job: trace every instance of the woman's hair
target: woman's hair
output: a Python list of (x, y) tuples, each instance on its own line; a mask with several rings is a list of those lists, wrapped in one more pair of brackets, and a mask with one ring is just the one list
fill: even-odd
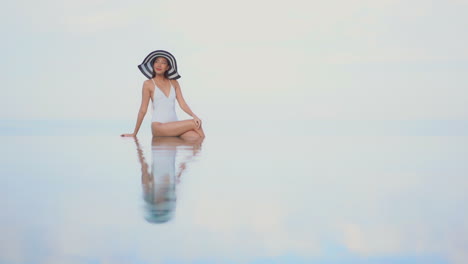
[[(172, 67), (168, 59), (166, 58), (165, 58), (168, 64), (168, 68), (164, 73), (164, 77), (168, 79), (169, 79), (168, 74), (168, 73)], [(160, 57), (156, 57), (156, 59), (155, 57), (152, 63), (153, 67), (153, 72), (152, 77), (153, 79), (156, 75), (156, 72), (154, 70), (154, 65), (157, 59), (157, 58), (161, 58)], [(162, 58), (164, 58), (163, 56)]]

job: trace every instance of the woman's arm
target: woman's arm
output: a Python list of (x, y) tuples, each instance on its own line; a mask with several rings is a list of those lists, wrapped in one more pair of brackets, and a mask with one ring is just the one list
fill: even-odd
[(142, 149), (140, 145), (137, 137), (134, 137), (135, 142), (136, 144), (138, 156), (141, 166), (142, 178), (142, 182), (143, 184), (147, 184), (151, 182), (153, 179), (153, 177), (151, 173), (150, 175), (148, 168), (149, 168), (148, 164), (145, 159), (144, 156)]
[(197, 125), (197, 127), (198, 129), (201, 125), (201, 121), (192, 111), (184, 99), (181, 91), (180, 86), (177, 80), (172, 80), (175, 87), (176, 94), (176, 98), (181, 109), (189, 115), (194, 119)]
[(175, 84), (176, 98), (181, 109), (189, 115), (195, 118), (196, 116), (189, 107), (184, 99), (181, 91), (180, 86), (177, 80), (172, 80), (173, 84)]
[(145, 115), (146, 115), (147, 110), (150, 98), (150, 86), (148, 86), (146, 80), (143, 85), (142, 92), (142, 98), (141, 105), (139, 110), (135, 127), (134, 132), (131, 134), (123, 134), (120, 136), (136, 136), (139, 130)]

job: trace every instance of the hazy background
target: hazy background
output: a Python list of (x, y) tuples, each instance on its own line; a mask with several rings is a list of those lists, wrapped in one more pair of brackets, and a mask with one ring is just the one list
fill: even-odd
[[(22, 0), (0, 1), (0, 92), (0, 212), (0, 232), (6, 238), (0, 245), (0, 262), (28, 263), (38, 259), (45, 263), (98, 263), (146, 263), (168, 258), (202, 259), (236, 255), (254, 263), (267, 263), (260, 257), (293, 256), (315, 258), (317, 263), (467, 263), (468, 211), (467, 207), (468, 137), (468, 0), (421, 1), (377, 0), (199, 1)], [(141, 87), (145, 78), (137, 68), (148, 53), (157, 49), (169, 50), (177, 58), (184, 96), (194, 112), (203, 119), (208, 135), (199, 158), (189, 166), (179, 186), (176, 222), (156, 227), (146, 224), (141, 209), (141, 167), (133, 138), (119, 138), (119, 133), (132, 132), (141, 99)], [(151, 164), (152, 150), (148, 115), (139, 134), (145, 156)], [(110, 130), (98, 128), (104, 121), (111, 121)]]
[(2, 1), (0, 15), (1, 49), (0, 72), (1, 80), (0, 119), (61, 119), (134, 120), (140, 104), (142, 82), (146, 79), (136, 67), (148, 53), (157, 49), (166, 49), (177, 57), (183, 94), (194, 112), (207, 122), (214, 120), (302, 120), (467, 120), (468, 46), (468, 15), (468, 0), (421, 1), (376, 0), (286, 1), (218, 1), (212, 0), (190, 1), (41, 0)]

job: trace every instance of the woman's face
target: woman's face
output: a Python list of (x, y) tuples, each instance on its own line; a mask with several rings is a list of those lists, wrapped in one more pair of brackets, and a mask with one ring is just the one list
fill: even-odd
[(164, 74), (169, 68), (170, 67), (167, 59), (163, 57), (157, 57), (155, 60), (153, 67), (155, 72), (158, 74)]

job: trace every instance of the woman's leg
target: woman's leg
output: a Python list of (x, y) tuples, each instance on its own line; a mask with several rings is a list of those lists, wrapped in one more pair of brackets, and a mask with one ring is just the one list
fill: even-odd
[(182, 139), (189, 140), (193, 140), (204, 139), (205, 137), (205, 135), (202, 128), (200, 127), (199, 129), (195, 129), (188, 131), (184, 133), (180, 136)]
[(194, 131), (199, 134), (201, 138), (205, 138), (205, 135), (203, 130), (201, 126), (199, 129), (195, 129)]
[(152, 123), (152, 132), (153, 136), (180, 136), (186, 132), (189, 131), (194, 130), (196, 129), (196, 125), (194, 121), (195, 120), (184, 120), (182, 121), (177, 121), (165, 123), (155, 122)]

